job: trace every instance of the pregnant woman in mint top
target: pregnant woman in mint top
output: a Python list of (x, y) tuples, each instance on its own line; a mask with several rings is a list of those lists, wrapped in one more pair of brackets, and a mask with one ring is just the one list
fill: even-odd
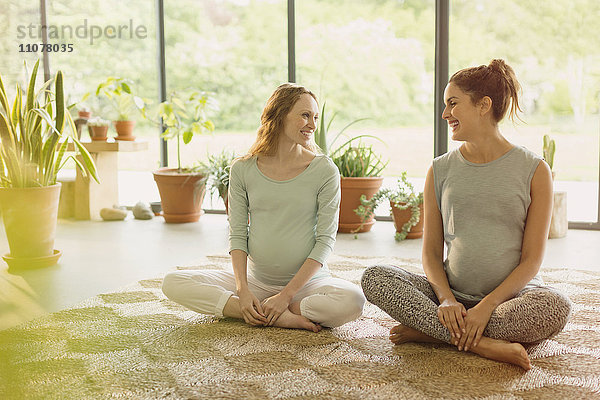
[[(518, 109), (518, 93), (520, 86), (512, 69), (502, 60), (492, 60), (490, 65), (463, 69), (452, 76), (444, 94), (446, 106), (442, 116), (452, 129), (452, 140), (465, 142), (459, 148), (435, 159), (427, 175), (424, 193), (424, 212), (423, 267), (427, 277), (414, 274), (392, 266), (375, 266), (366, 270), (362, 279), (362, 286), (368, 300), (380, 307), (401, 323), (390, 331), (390, 340), (396, 344), (412, 341), (421, 342), (445, 342), (457, 346), (458, 350), (471, 351), (484, 357), (518, 365), (525, 369), (532, 367), (523, 343), (535, 343), (557, 334), (567, 323), (570, 313), (570, 301), (566, 296), (543, 283), (537, 275), (542, 261), (549, 228), (552, 204), (552, 181), (549, 167), (541, 158), (523, 147), (512, 144), (500, 133), (498, 125), (509, 109), (513, 119)], [(444, 243), (448, 254), (444, 260)]]
[(179, 271), (168, 274), (163, 281), (163, 292), (172, 300), (200, 313), (243, 319), (246, 323), (256, 326), (273, 326), (305, 329), (318, 332), (322, 326), (334, 328), (361, 316), (365, 299), (360, 288), (350, 282), (330, 276), (326, 261), (333, 249), (337, 231), (340, 196), (340, 177), (337, 168), (328, 157), (319, 153), (313, 137), (318, 117), (318, 107), (315, 95), (302, 86), (288, 83), (278, 87), (269, 99), (263, 111), (256, 141), (246, 156), (234, 162), (230, 174), (229, 201), (230, 249), (233, 271)]

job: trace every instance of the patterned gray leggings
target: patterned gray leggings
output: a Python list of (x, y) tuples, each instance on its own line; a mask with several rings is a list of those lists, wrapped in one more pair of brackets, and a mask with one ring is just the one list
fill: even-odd
[[(443, 326), (437, 316), (439, 302), (431, 286), (425, 276), (414, 274), (393, 266), (374, 266), (368, 268), (363, 274), (361, 283), (363, 291), (368, 301), (379, 307), (403, 325), (410, 327), (438, 340), (450, 343), (450, 335), (448, 329)], [(513, 298), (501, 304), (492, 314), (484, 333), (487, 337), (521, 343), (535, 343), (555, 335), (563, 329), (569, 318), (571, 311), (571, 302), (565, 295), (550, 286), (530, 289), (524, 289)], [(467, 309), (477, 304), (463, 303)]]

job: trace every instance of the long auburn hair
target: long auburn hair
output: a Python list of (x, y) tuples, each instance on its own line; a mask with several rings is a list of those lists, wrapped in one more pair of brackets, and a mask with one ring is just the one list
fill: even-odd
[[(261, 116), (261, 124), (257, 131), (257, 136), (255, 141), (244, 158), (248, 158), (257, 155), (265, 155), (270, 156), (275, 154), (277, 150), (280, 136), (284, 127), (284, 120), (286, 116), (303, 94), (308, 94), (317, 101), (316, 96), (309, 90), (303, 86), (293, 83), (284, 83), (277, 87), (266, 103)], [(306, 148), (317, 153), (318, 147), (312, 141)]]
[(502, 59), (492, 59), (488, 66), (484, 65), (462, 69), (457, 72), (450, 78), (449, 82), (455, 84), (463, 91), (468, 94), (474, 104), (480, 101), (483, 97), (488, 96), (492, 101), (492, 110), (494, 119), (497, 124), (503, 119), (510, 107), (509, 118), (514, 122), (515, 117), (517, 117), (517, 111), (522, 111), (519, 105), (518, 97), (521, 90), (521, 86), (516, 77), (514, 70)]

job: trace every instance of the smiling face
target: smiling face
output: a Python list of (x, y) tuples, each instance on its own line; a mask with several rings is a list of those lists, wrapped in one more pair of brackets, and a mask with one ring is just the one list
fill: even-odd
[(449, 83), (445, 89), (444, 96), (446, 106), (441, 117), (447, 121), (452, 131), (452, 139), (458, 141), (466, 141), (471, 138), (476, 134), (481, 123), (480, 109), (472, 101), (470, 96), (453, 83)]
[(285, 117), (283, 123), (283, 133), (281, 136), (281, 143), (298, 144), (308, 149), (317, 125), (318, 115), (318, 106), (314, 98), (310, 95), (306, 93), (301, 95), (290, 111)]

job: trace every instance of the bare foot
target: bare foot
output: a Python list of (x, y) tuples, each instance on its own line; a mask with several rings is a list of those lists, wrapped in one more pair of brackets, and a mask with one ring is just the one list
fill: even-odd
[(442, 343), (442, 342), (423, 333), (419, 331), (401, 324), (394, 327), (390, 330), (390, 340), (396, 345), (405, 343), (409, 342)]
[(321, 326), (310, 321), (310, 320), (303, 316), (295, 314), (288, 310), (286, 310), (280, 315), (273, 325), (274, 326), (285, 328), (303, 329), (315, 332), (318, 332), (322, 329)]
[[(478, 345), (468, 350), (485, 358), (510, 363), (521, 367), (526, 370), (532, 369), (531, 363), (525, 348), (519, 343), (514, 343), (502, 340), (492, 339), (488, 337), (482, 337)], [(396, 345), (408, 342), (444, 343), (417, 330), (400, 324), (394, 327), (390, 331), (390, 340)]]
[(469, 350), (483, 357), (494, 360), (510, 363), (521, 367), (526, 370), (532, 369), (531, 363), (525, 348), (519, 343), (514, 343), (502, 340), (493, 339), (486, 337), (482, 337), (478, 345), (470, 349)]

